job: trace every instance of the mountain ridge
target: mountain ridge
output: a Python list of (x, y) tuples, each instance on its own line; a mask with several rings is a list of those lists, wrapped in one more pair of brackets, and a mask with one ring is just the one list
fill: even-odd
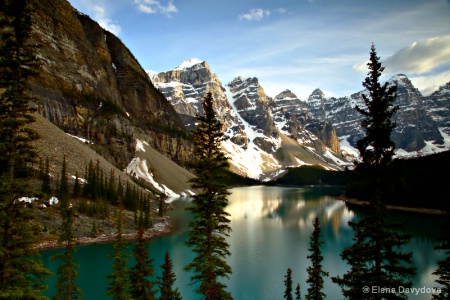
[[(255, 126), (265, 134), (266, 140), (256, 139), (259, 147), (269, 153), (278, 148), (269, 140), (277, 135), (272, 133), (274, 127), (291, 137), (300, 141), (299, 132), (310, 132), (326, 146), (317, 145), (313, 147), (319, 149), (319, 153), (324, 154), (329, 149), (340, 157), (354, 157), (356, 141), (362, 137), (364, 133), (360, 125), (361, 117), (354, 108), (356, 105), (363, 106), (362, 94), (366, 91), (359, 91), (344, 97), (327, 97), (320, 88), (316, 88), (306, 100), (300, 100), (291, 90), (286, 89), (273, 98), (266, 96), (256, 77), (245, 78), (238, 76), (225, 86), (234, 85), (243, 87), (236, 99), (230, 100), (237, 95), (232, 95), (227, 91), (227, 98), (230, 103), (234, 101), (235, 113), (243, 115), (244, 119), (248, 119), (250, 125)], [(397, 84), (398, 88), (396, 104), (400, 106), (400, 110), (394, 118), (398, 125), (393, 134), (393, 139), (398, 148), (398, 156), (410, 156), (443, 151), (450, 148), (450, 141), (447, 133), (450, 123), (450, 109), (442, 108), (441, 102), (447, 103), (447, 91), (446, 86), (432, 94), (434, 98), (422, 95), (412, 84), (408, 77), (403, 74), (394, 75), (387, 84)], [(172, 82), (166, 77), (166, 83), (159, 79), (159, 74), (152, 78), (158, 88), (167, 88), (161, 92), (170, 99)], [(270, 116), (263, 110), (257, 111), (266, 105), (270, 110)], [(256, 97), (259, 93), (259, 101), (250, 101), (251, 97)], [(190, 74), (195, 71), (188, 67), (183, 70), (189, 70)], [(208, 62), (196, 59), (203, 65)], [(184, 81), (180, 80), (178, 84), (188, 84)], [(190, 68), (197, 64), (191, 63)], [(212, 71), (208, 64), (208, 71)], [(214, 74), (216, 82), (218, 76)], [(202, 98), (196, 97), (197, 101)]]

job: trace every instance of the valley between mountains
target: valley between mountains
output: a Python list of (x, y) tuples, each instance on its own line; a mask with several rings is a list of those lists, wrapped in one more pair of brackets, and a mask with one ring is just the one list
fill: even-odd
[[(155, 193), (171, 196), (191, 194), (183, 179), (192, 177), (186, 167), (192, 158), (192, 146), (188, 135), (195, 125), (194, 115), (202, 114), (201, 103), (205, 93), (211, 92), (215, 100), (217, 113), (224, 125), (224, 130), (229, 139), (221, 146), (230, 159), (233, 172), (247, 177), (267, 181), (282, 175), (288, 167), (319, 165), (328, 170), (342, 170), (351, 166), (357, 155), (355, 143), (363, 134), (360, 124), (360, 117), (353, 107), (362, 104), (361, 91), (345, 97), (328, 97), (318, 88), (306, 99), (299, 99), (290, 89), (272, 97), (267, 95), (256, 77), (248, 78), (237, 77), (228, 83), (222, 83), (207, 62), (197, 59), (186, 60), (173, 70), (157, 73), (144, 70), (128, 48), (115, 36), (102, 28), (88, 16), (76, 11), (67, 1), (51, 2), (36, 0), (32, 4), (34, 11), (32, 41), (39, 45), (38, 56), (41, 62), (41, 72), (30, 81), (31, 92), (39, 98), (38, 113), (69, 135), (89, 140), (92, 149), (117, 168), (145, 181)], [(388, 83), (398, 85), (397, 105), (401, 107), (396, 116), (397, 127), (392, 136), (398, 148), (397, 155), (403, 157), (422, 155), (448, 150), (450, 146), (450, 82), (429, 96), (422, 96), (405, 75), (396, 75)], [(162, 159), (150, 159), (149, 153), (160, 155)]]

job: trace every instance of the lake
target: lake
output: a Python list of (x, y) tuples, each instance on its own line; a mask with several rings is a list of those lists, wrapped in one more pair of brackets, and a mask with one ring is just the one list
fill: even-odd
[[(318, 216), (321, 224), (323, 245), (321, 249), (324, 257), (323, 269), (330, 273), (330, 277), (344, 274), (349, 267), (340, 258), (341, 251), (352, 243), (353, 232), (347, 223), (357, 217), (359, 211), (346, 208), (344, 203), (335, 199), (344, 189), (333, 187), (293, 188), (279, 187), (253, 186), (232, 188), (227, 210), (231, 215), (231, 226), (233, 230), (229, 239), (231, 253), (228, 262), (234, 271), (230, 279), (224, 281), (235, 300), (255, 299), (262, 300), (283, 299), (284, 287), (283, 281), (287, 268), (291, 268), (294, 288), (300, 282), (302, 299), (307, 291), (306, 281), (307, 277), (306, 269), (309, 265), (307, 258), (313, 219)], [(418, 271), (414, 281), (414, 288), (435, 287), (433, 272), (436, 268), (436, 262), (445, 256), (433, 250), (439, 233), (440, 217), (396, 212), (391, 214), (391, 218), (403, 222), (414, 235), (406, 250), (413, 251), (413, 262)], [(169, 252), (177, 278), (176, 285), (185, 300), (201, 298), (193, 293), (194, 287), (190, 285), (190, 275), (182, 270), (193, 259), (193, 253), (184, 244), (188, 236), (187, 224), (191, 216), (184, 209), (190, 202), (178, 200), (173, 203), (179, 208), (170, 212), (174, 220), (176, 230), (170, 235), (153, 239), (151, 243), (151, 255), (155, 260), (155, 273), (159, 277), (165, 252)], [(76, 261), (80, 266), (78, 283), (84, 293), (84, 298), (88, 300), (108, 299), (105, 295), (106, 283), (105, 276), (111, 272), (112, 259), (106, 257), (112, 254), (112, 244), (97, 244), (77, 247)], [(333, 284), (329, 278), (325, 278), (325, 292), (328, 299), (342, 299), (340, 287)], [(42, 252), (43, 262), (55, 274), (59, 262), (52, 261), (49, 257), (63, 250), (48, 250)], [(49, 289), (46, 295), (53, 296), (56, 277), (48, 280)], [(431, 299), (431, 294), (410, 295), (409, 299)], [(132, 253), (130, 243), (128, 253)]]

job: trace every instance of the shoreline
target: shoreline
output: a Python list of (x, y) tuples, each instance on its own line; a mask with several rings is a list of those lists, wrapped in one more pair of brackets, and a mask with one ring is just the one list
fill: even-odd
[[(144, 234), (144, 238), (148, 240), (157, 237), (163, 236), (171, 233), (173, 229), (173, 225), (170, 218), (166, 217), (163, 222), (159, 222), (149, 229), (145, 230)], [(115, 234), (104, 234), (94, 237), (77, 237), (75, 240), (75, 246), (76, 246), (107, 243), (114, 242), (115, 238)], [(65, 244), (58, 243), (58, 240), (48, 240), (35, 245), (35, 249), (39, 251), (63, 248), (65, 247)], [(136, 238), (136, 230), (135, 232), (123, 234), (122, 237), (124, 241), (134, 241)]]
[[(437, 215), (445, 215), (446, 211), (438, 209), (426, 208), (421, 208), (409, 207), (390, 205), (386, 205), (386, 209), (390, 210), (394, 210), (398, 211), (416, 213), (426, 214)], [(347, 198), (343, 196), (338, 196), (340, 197), (336, 197), (336, 199), (342, 201), (347, 204), (359, 206), (365, 206), (369, 205), (369, 201), (362, 201), (354, 199)]]

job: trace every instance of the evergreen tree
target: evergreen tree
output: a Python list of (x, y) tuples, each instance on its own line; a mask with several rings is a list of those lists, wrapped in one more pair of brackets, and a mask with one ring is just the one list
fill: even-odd
[(301, 295), (300, 284), (298, 283), (296, 287), (296, 289), (295, 293), (296, 297), (295, 299), (297, 300), (301, 300)]
[(61, 177), (59, 182), (58, 193), (59, 199), (61, 202), (62, 207), (67, 206), (67, 204), (69, 193), (68, 180), (66, 164), (66, 159), (65, 155), (64, 155), (62, 167), (61, 172)]
[(366, 136), (357, 142), (357, 147), (363, 162), (356, 166), (367, 168), (371, 166), (378, 168), (382, 165), (390, 164), (395, 153), (395, 145), (391, 138), (391, 134), (396, 125), (392, 118), (399, 107), (394, 105), (397, 95), (396, 93), (397, 87), (396, 85), (389, 86), (389, 82), (385, 82), (382, 86), (379, 80), (384, 69), (376, 52), (375, 45), (372, 44), (370, 55), (370, 60), (368, 64), (369, 72), (362, 85), (368, 90), (368, 95), (362, 93), (362, 97), (364, 101), (365, 108), (357, 106), (355, 108), (363, 117), (361, 125), (366, 131)]
[(323, 260), (321, 253), (320, 246), (324, 243), (320, 241), (320, 235), (321, 231), (318, 217), (316, 217), (314, 223), (314, 228), (311, 237), (309, 250), (310, 254), (306, 257), (311, 260), (311, 266), (307, 268), (308, 278), (306, 282), (309, 284), (308, 292), (305, 296), (305, 300), (319, 300), (326, 299), (326, 295), (322, 292), (323, 288), (324, 281), (323, 276), (329, 276), (328, 272), (323, 272), (321, 263)]
[(144, 224), (143, 224), (146, 229), (147, 227), (147, 229), (152, 227), (151, 213), (151, 209), (150, 205), (151, 203), (149, 199), (148, 198), (143, 201), (144, 205)]
[(196, 160), (193, 165), (197, 177), (190, 180), (192, 187), (199, 192), (193, 197), (193, 206), (188, 209), (194, 214), (194, 220), (189, 224), (190, 228), (189, 239), (186, 243), (196, 254), (194, 260), (184, 268), (194, 273), (191, 278), (193, 282), (201, 282), (195, 293), (201, 294), (207, 299), (232, 299), (231, 294), (225, 291), (226, 285), (217, 280), (222, 277), (228, 277), (232, 272), (231, 268), (226, 262), (226, 257), (230, 255), (229, 246), (226, 240), (231, 230), (229, 216), (224, 210), (227, 205), (228, 187), (223, 179), (223, 172), (229, 165), (226, 157), (221, 151), (221, 142), (226, 139), (222, 130), (222, 124), (217, 118), (213, 107), (215, 103), (210, 92), (204, 98), (203, 106), (204, 116), (196, 116), (198, 123), (197, 127), (192, 133), (192, 139), (194, 143), (194, 153)]
[(46, 194), (50, 194), (51, 192), (51, 187), (50, 183), (51, 183), (50, 173), (49, 160), (47, 156), (46, 161), (45, 169), (42, 175), (42, 183), (41, 192)]
[(144, 228), (141, 227), (138, 231), (136, 237), (136, 241), (134, 245), (133, 251), (133, 255), (135, 259), (136, 263), (129, 271), (130, 283), (130, 294), (133, 299), (152, 300), (156, 299), (153, 289), (154, 283), (147, 278), (153, 276), (154, 270), (153, 265), (154, 259), (150, 258), (149, 252), (149, 242), (144, 239)]
[(161, 198), (159, 200), (159, 211), (158, 213), (159, 217), (163, 217), (165, 212), (165, 205), (164, 200), (165, 199)]
[(91, 236), (96, 237), (98, 232), (97, 233), (98, 228), (97, 230), (97, 225), (95, 221), (93, 221), (91, 229)]
[(292, 293), (292, 270), (289, 268), (288, 267), (286, 275), (284, 276), (285, 278), (284, 283), (285, 287), (284, 298), (288, 300), (293, 300)]
[(30, 43), (31, 21), (31, 12), (27, 5), (29, 1), (23, 0), (1, 0), (0, 5), (0, 173), (0, 299), (40, 299), (46, 288), (44, 284), (46, 277), (50, 274), (39, 259), (38, 253), (32, 245), (38, 241), (33, 233), (33, 213), (17, 197), (29, 195), (26, 178), (20, 178), (27, 175), (28, 164), (36, 161), (36, 153), (30, 142), (39, 137), (28, 125), (34, 121), (33, 114), (35, 105), (27, 87), (27, 79), (36, 73), (38, 62), (35, 57), (35, 46)]
[(440, 251), (445, 251), (446, 257), (442, 260), (438, 261), (438, 269), (432, 273), (433, 275), (440, 276), (436, 280), (437, 283), (440, 284), (441, 292), (433, 295), (432, 299), (439, 300), (450, 299), (450, 232), (448, 229), (450, 225), (450, 208), (447, 212), (446, 220), (444, 226), (441, 228), (444, 228), (444, 234), (441, 239), (441, 242), (434, 249)]
[(121, 201), (119, 198), (119, 208), (116, 212), (116, 224), (115, 224), (117, 232), (116, 233), (114, 245), (114, 262), (112, 266), (113, 272), (107, 276), (109, 281), (108, 283), (106, 295), (111, 297), (115, 300), (122, 300), (129, 299), (129, 279), (127, 275), (127, 269), (128, 261), (124, 253), (124, 249), (126, 248), (123, 238), (122, 225), (123, 227), (123, 216), (124, 210), (121, 203)]
[(394, 144), (390, 139), (390, 135), (395, 126), (391, 118), (398, 108), (393, 105), (396, 95), (396, 87), (387, 84), (381, 85), (378, 81), (384, 69), (376, 54), (375, 46), (372, 44), (370, 56), (368, 76), (363, 83), (369, 93), (363, 97), (367, 108), (356, 108), (364, 117), (360, 124), (366, 131), (366, 135), (357, 145), (363, 162), (357, 164), (356, 170), (362, 180), (370, 183), (372, 187), (370, 193), (370, 207), (367, 215), (356, 222), (348, 222), (354, 231), (354, 244), (344, 249), (341, 255), (342, 259), (347, 261), (351, 267), (349, 271), (341, 277), (333, 277), (332, 281), (340, 285), (344, 296), (348, 299), (380, 299), (388, 297), (392, 299), (404, 299), (408, 296), (404, 294), (382, 293), (364, 293), (363, 287), (380, 286), (380, 287), (401, 286), (407, 288), (412, 286), (411, 280), (415, 274), (415, 268), (407, 266), (411, 264), (412, 253), (402, 253), (401, 248), (409, 242), (409, 236), (400, 232), (401, 225), (387, 223), (385, 219), (387, 188), (390, 184), (387, 180), (395, 148)]
[(78, 173), (76, 172), (75, 176), (75, 180), (73, 190), (73, 197), (78, 198), (76, 197), (80, 196), (81, 188), (79, 181)]
[(74, 209), (69, 206), (65, 207), (61, 207), (61, 213), (63, 220), (61, 228), (61, 234), (58, 242), (61, 244), (65, 243), (65, 252), (54, 256), (52, 259), (59, 259), (63, 261), (62, 265), (59, 266), (57, 273), (59, 277), (56, 284), (57, 293), (53, 296), (53, 299), (82, 299), (82, 292), (76, 283), (76, 279), (78, 278), (78, 272), (75, 270), (80, 267), (76, 262), (74, 256), (76, 252), (75, 243), (75, 238), (73, 230)]
[(182, 300), (181, 296), (177, 288), (173, 289), (173, 286), (176, 280), (176, 276), (172, 269), (172, 263), (169, 256), (168, 252), (166, 252), (164, 262), (161, 266), (163, 272), (161, 277), (158, 277), (158, 282), (160, 293), (160, 300)]

